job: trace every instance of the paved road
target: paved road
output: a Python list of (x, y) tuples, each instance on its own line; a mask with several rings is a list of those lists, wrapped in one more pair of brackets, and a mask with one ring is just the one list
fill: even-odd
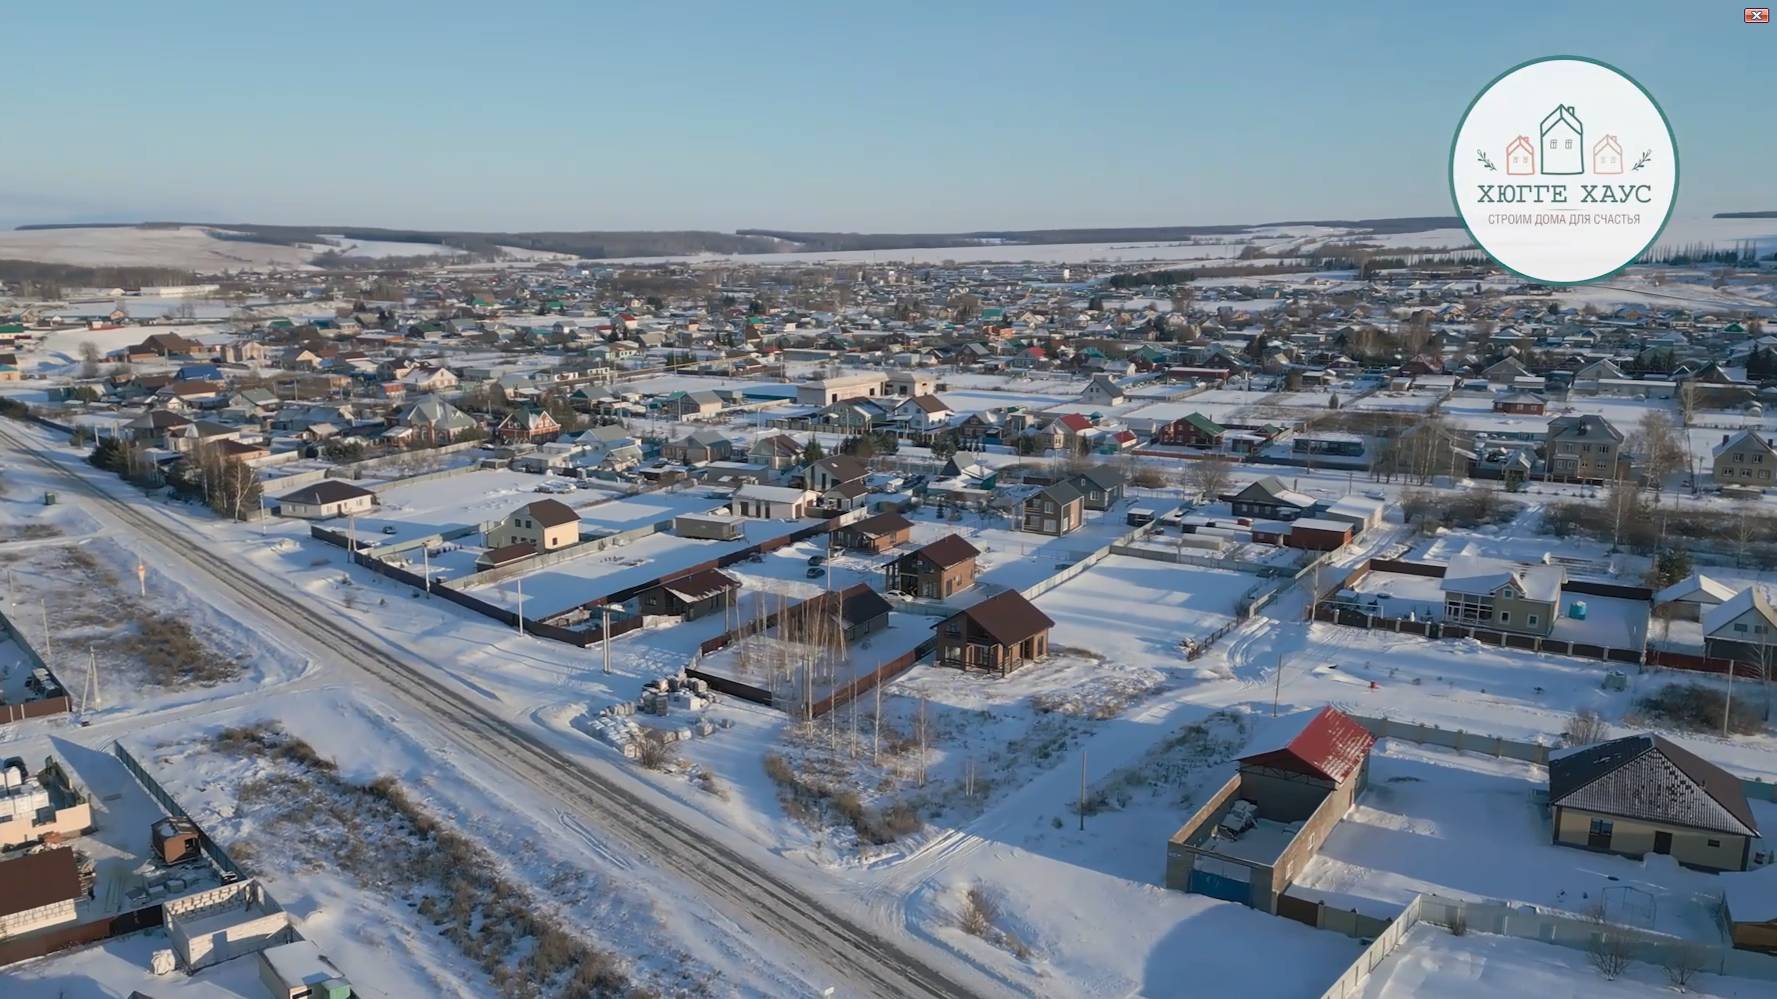
[(74, 489), (104, 505), (110, 513), (228, 591), (231, 596), (328, 644), (340, 659), (377, 677), (431, 718), (448, 737), (571, 810), (563, 822), (582, 822), (700, 889), (737, 925), (775, 936), (818, 965), (838, 974), (836, 995), (946, 999), (974, 995), (972, 991), (806, 893), (784, 883), (744, 855), (690, 827), (649, 799), (588, 769), (509, 722), (495, 718), (427, 672), (378, 647), (347, 626), (197, 546), (142, 509), (107, 492), (63, 465), (67, 461), (8, 428), (0, 430), (0, 440), (51, 469)]

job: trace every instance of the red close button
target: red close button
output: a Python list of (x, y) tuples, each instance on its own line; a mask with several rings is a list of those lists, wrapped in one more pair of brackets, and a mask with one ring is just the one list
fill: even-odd
[(1744, 22), (1766, 24), (1770, 23), (1770, 8), (1744, 8)]

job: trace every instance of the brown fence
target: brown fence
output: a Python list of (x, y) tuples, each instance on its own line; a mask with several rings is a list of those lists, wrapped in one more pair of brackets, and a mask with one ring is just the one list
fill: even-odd
[(1291, 919), (1318, 928), (1320, 903), (1290, 895), (1286, 893), (1278, 896), (1276, 902), (1278, 916)]
[(1650, 649), (1647, 654), (1647, 663), (1654, 666), (1725, 675), (1731, 670), (1736, 677), (1759, 679), (1761, 674), (1756, 664), (1741, 661), (1701, 656), (1665, 650)]
[(75, 925), (59, 927), (21, 937), (0, 940), (0, 967), (40, 957), (66, 949), (95, 943), (142, 930), (161, 926), (164, 920), (163, 907), (158, 903), (109, 918)]
[(687, 668), (684, 673), (687, 677), (704, 680), (715, 691), (769, 707), (775, 703), (772, 693), (764, 688), (693, 668)]
[(850, 702), (861, 694), (868, 693), (880, 684), (886, 683), (904, 672), (935, 649), (936, 639), (928, 639), (914, 649), (883, 664), (866, 676), (854, 678), (843, 687), (836, 689), (825, 698), (814, 703), (810, 709), (810, 717), (819, 717), (838, 707)]

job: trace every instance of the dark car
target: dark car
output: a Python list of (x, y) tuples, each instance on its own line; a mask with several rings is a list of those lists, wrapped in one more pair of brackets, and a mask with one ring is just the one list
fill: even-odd
[(817, 566), (822, 566), (825, 562), (825, 556), (816, 554), (807, 558), (807, 564), (812, 567)]
[(806, 570), (806, 578), (815, 579), (823, 577), (827, 570), (821, 566), (812, 566)]

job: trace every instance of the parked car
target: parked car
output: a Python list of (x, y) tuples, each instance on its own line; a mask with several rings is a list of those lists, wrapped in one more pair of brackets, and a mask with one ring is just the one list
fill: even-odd
[(395, 525), (385, 525), (381, 528), (381, 532), (386, 535), (393, 535), (399, 531)]
[(825, 562), (825, 556), (817, 554), (809, 557), (806, 562), (810, 566), (822, 566)]
[(1221, 831), (1232, 838), (1236, 838), (1255, 825), (1257, 817), (1257, 804), (1247, 799), (1239, 799), (1232, 805), (1219, 824)]
[(826, 573), (826, 568), (821, 566), (812, 566), (806, 570), (806, 578), (815, 579), (822, 578)]

